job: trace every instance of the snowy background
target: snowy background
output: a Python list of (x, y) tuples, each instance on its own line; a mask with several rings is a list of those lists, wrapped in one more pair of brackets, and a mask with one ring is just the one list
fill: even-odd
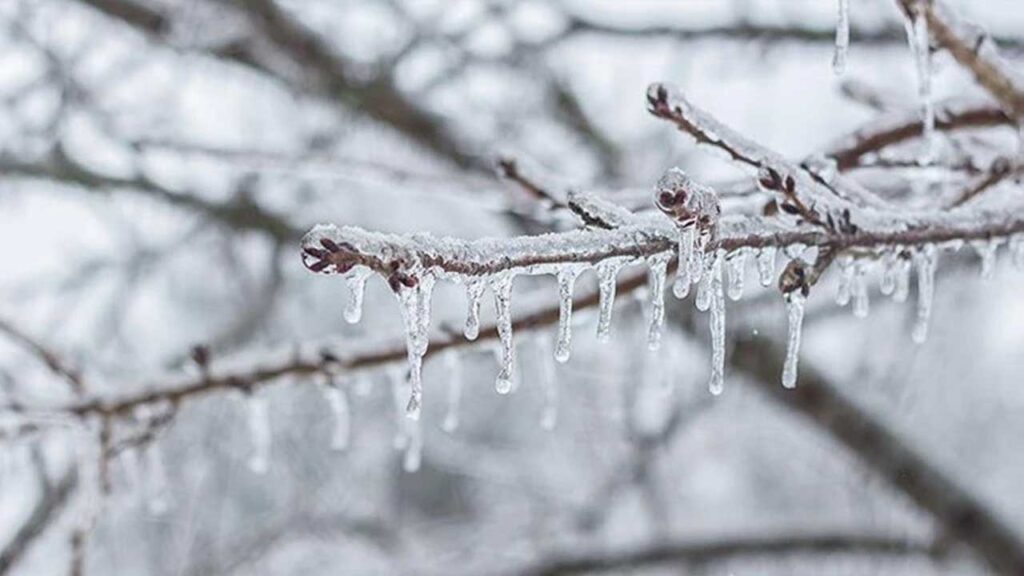
[[(402, 342), (400, 306), (380, 277), (368, 280), (361, 323), (349, 325), (341, 317), (348, 291), (340, 278), (310, 275), (299, 258), (299, 237), (320, 222), (398, 233), (424, 232), (469, 238), (542, 232), (520, 188), (491, 174), (492, 160), (504, 154), (555, 187), (643, 194), (672, 165), (710, 183), (745, 177), (645, 111), (647, 84), (667, 80), (730, 126), (794, 158), (804, 158), (878, 113), (841, 93), (844, 81), (866, 86), (899, 109), (918, 106), (916, 76), (897, 7), (889, 0), (851, 0), (853, 39), (844, 76), (831, 71), (836, 2), (827, 0), (564, 1), (276, 0), (289, 19), (330, 47), (354, 88), (316, 76), (316, 62), (282, 56), (241, 2), (184, 0), (6, 0), (0, 10), (0, 318), (79, 368), (89, 395), (115, 395), (196, 377), (192, 346), (207, 345), (217, 366), (248, 366), (326, 345), (342, 353)], [(707, 393), (710, 350), (705, 316), (670, 298), (665, 340), (657, 354), (646, 351), (643, 303), (625, 294), (616, 303), (612, 343), (597, 343), (593, 310), (576, 313), (572, 359), (563, 365), (550, 360), (554, 327), (518, 334), (518, 389), (509, 396), (496, 395), (494, 343), (431, 357), (424, 367), (424, 412), (417, 432), (402, 415), (392, 387), (404, 374), (404, 362), (342, 376), (352, 422), (347, 450), (331, 450), (336, 420), (317, 376), (285, 376), (250, 397), (223, 391), (185, 402), (151, 445), (112, 460), (110, 494), (99, 503), (76, 494), (9, 568), (11, 574), (65, 574), (71, 558), (69, 539), (89, 506), (102, 506), (86, 549), (85, 574), (518, 574), (568, 554), (601, 553), (664, 542), (707, 542), (841, 530), (920, 542), (942, 539), (943, 526), (823, 430), (727, 368), (724, 395)], [(908, 337), (914, 306), (881, 298), (873, 281), (870, 317), (861, 320), (833, 304), (835, 273), (811, 294), (801, 355), (865, 410), (1020, 533), (1024, 533), (1024, 429), (1022, 272), (1002, 258), (991, 279), (980, 280), (975, 255), (968, 249), (941, 260), (931, 335), (922, 346)], [(863, 551), (730, 555), (707, 562), (643, 568), (651, 574), (984, 574), (987, 565), (953, 542), (939, 555)], [(42, 496), (39, 468), (54, 482), (84, 459), (79, 423), (54, 417), (46, 433), (0, 443), (0, 547), (13, 540)], [(61, 405), (73, 400), (66, 384), (17, 339), (0, 333), (0, 425), (17, 421), (12, 405)], [(740, 333), (785, 340), (786, 319), (783, 299), (757, 285), (751, 262), (744, 301), (729, 304), (728, 338)], [(999, 38), (1024, 40), (1024, 14), (1016, 0), (956, 1), (949, 4)], [(397, 93), (438, 123), (444, 136), (417, 138), (380, 115), (382, 93)], [(434, 329), (460, 330), (466, 310), (463, 289), (441, 283), (434, 295)], [(981, 93), (947, 55), (935, 58), (935, 99)], [(551, 277), (516, 281), (513, 313), (554, 303), (558, 288)], [(261, 431), (251, 422), (252, 403), (266, 402), (271, 442), (266, 473), (251, 470)], [(167, 18), (155, 31), (115, 15), (132, 3)], [(450, 384), (462, 382), (458, 430), (442, 431)], [(549, 384), (557, 390), (557, 427), (541, 427)], [(231, 56), (251, 45), (266, 67), (244, 65)], [(805, 31), (810, 34), (761, 38), (746, 29)], [(418, 467), (407, 462), (420, 434), (423, 448)], [(577, 283), (578, 295), (597, 286), (590, 272)], [(493, 322), (494, 309), (485, 298), (483, 322)]]

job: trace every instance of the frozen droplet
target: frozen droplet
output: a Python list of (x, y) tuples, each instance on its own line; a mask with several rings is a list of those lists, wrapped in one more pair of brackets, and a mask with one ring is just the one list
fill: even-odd
[(844, 254), (837, 259), (837, 264), (840, 270), (840, 274), (835, 299), (836, 304), (840, 306), (845, 306), (850, 302), (852, 283), (855, 272), (852, 258)]
[(981, 262), (981, 267), (980, 274), (983, 279), (990, 279), (993, 273), (996, 261), (997, 251), (1000, 241), (994, 238), (985, 240), (975, 240), (970, 242), (971, 246), (975, 250), (979, 257)]
[(696, 232), (696, 226), (692, 224), (688, 226), (680, 228), (679, 232), (677, 256), (677, 265), (676, 276), (673, 285), (673, 293), (676, 298), (683, 299), (689, 294), (691, 284), (690, 263), (694, 246), (694, 240)]
[(262, 474), (268, 472), (271, 446), (271, 432), (269, 418), (269, 408), (267, 400), (264, 396), (253, 393), (247, 398), (248, 424), (250, 434), (251, 450), (248, 460), (248, 467), (253, 473)]
[(407, 442), (403, 458), (403, 470), (408, 473), (413, 473), (420, 469), (422, 461), (423, 437), (422, 425), (419, 420), (408, 420), (406, 423), (406, 430)]
[(451, 350), (443, 355), (443, 364), (445, 376), (448, 380), (447, 410), (442, 425), (442, 429), (446, 432), (451, 433), (458, 429), (459, 423), (459, 406), (461, 401), (462, 387), (462, 367), (457, 351)]
[(914, 260), (917, 272), (917, 278), (918, 282), (917, 315), (912, 334), (913, 341), (919, 344), (924, 342), (927, 338), (934, 297), (934, 276), (937, 264), (937, 251), (934, 245), (928, 244), (919, 249), (914, 255)]
[(648, 320), (648, 331), (647, 342), (649, 350), (658, 350), (661, 344), (662, 328), (664, 320), (664, 300), (665, 280), (669, 255), (663, 253), (654, 255), (648, 258), (648, 287), (650, 302)]
[(849, 11), (849, 0), (838, 0), (838, 18), (836, 28), (835, 45), (832, 63), (833, 72), (837, 75), (841, 75), (845, 72), (850, 38)]
[(477, 278), (473, 278), (467, 282), (466, 287), (467, 302), (468, 310), (464, 330), (464, 334), (467, 340), (475, 340), (478, 336), (480, 323), (479, 314), (482, 296), (486, 286), (484, 281)]
[(775, 262), (777, 250), (775, 246), (765, 246), (760, 248), (757, 254), (757, 267), (760, 284), (764, 287), (769, 287), (774, 281)]
[(571, 354), (573, 290), (577, 276), (581, 272), (577, 267), (567, 266), (558, 272), (557, 279), (559, 290), (559, 313), (558, 336), (554, 351), (555, 359), (562, 363), (567, 362)]
[(346, 390), (332, 382), (324, 384), (323, 390), (334, 420), (330, 446), (333, 451), (343, 451), (348, 448), (351, 434), (351, 418), (349, 400)]
[(714, 396), (722, 393), (724, 386), (725, 347), (725, 296), (723, 292), (722, 271), (722, 253), (720, 252), (714, 258), (714, 262), (707, 274), (711, 277), (710, 288), (710, 295), (711, 299), (709, 324), (711, 334), (712, 352), (711, 373), (709, 381), (709, 390)]
[(852, 281), (851, 290), (853, 302), (853, 313), (856, 318), (867, 318), (869, 311), (869, 297), (866, 278), (866, 271), (863, 263), (857, 262), (853, 267), (854, 271)]
[(499, 372), (496, 380), (495, 389), (500, 394), (506, 394), (512, 391), (512, 383), (514, 359), (514, 349), (511, 310), (511, 295), (514, 276), (508, 273), (496, 275), (491, 281), (491, 287), (495, 297), (496, 323), (501, 349), (500, 355)]
[(361, 267), (357, 267), (344, 276), (348, 291), (348, 296), (343, 314), (345, 321), (351, 324), (355, 324), (360, 321), (362, 314), (365, 286), (367, 280), (371, 272), (369, 268)]
[(172, 503), (162, 453), (158, 445), (154, 444), (144, 450), (144, 469), (146, 482), (145, 489), (146, 506), (148, 513), (154, 516), (161, 516), (169, 510)]
[(597, 330), (597, 340), (606, 343), (610, 338), (612, 317), (617, 284), (617, 275), (622, 266), (622, 262), (618, 260), (601, 261), (597, 266), (597, 272), (599, 287), (599, 310)]
[(786, 355), (782, 375), (782, 385), (787, 388), (794, 388), (796, 384), (803, 318), (804, 314), (805, 296), (798, 290), (794, 290), (786, 295), (787, 304), (788, 330)]
[(728, 295), (731, 300), (736, 301), (740, 300), (744, 294), (745, 269), (747, 253), (746, 249), (741, 248), (731, 254), (727, 261), (726, 259), (728, 276)]

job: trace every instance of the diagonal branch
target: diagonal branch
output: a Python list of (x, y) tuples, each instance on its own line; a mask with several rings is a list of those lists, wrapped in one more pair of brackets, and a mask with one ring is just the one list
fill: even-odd
[(84, 394), (85, 390), (80, 372), (71, 366), (56, 352), (36, 339), (21, 330), (5, 319), (0, 318), (0, 333), (3, 333), (36, 356), (51, 371), (66, 381), (72, 392), (78, 395)]

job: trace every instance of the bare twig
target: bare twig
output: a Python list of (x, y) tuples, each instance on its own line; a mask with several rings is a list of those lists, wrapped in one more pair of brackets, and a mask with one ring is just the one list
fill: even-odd
[(69, 365), (58, 353), (14, 326), (10, 321), (0, 318), (0, 331), (35, 355), (47, 368), (67, 382), (72, 392), (78, 395), (84, 394), (85, 390), (80, 372)]

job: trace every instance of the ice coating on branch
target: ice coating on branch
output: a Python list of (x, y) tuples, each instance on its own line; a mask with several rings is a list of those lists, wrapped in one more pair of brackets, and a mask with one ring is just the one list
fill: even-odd
[(611, 259), (599, 263), (596, 268), (599, 288), (599, 309), (597, 329), (597, 339), (601, 342), (606, 342), (610, 340), (611, 325), (616, 289), (617, 274), (624, 264), (622, 259)]
[(549, 431), (554, 429), (557, 425), (558, 413), (558, 394), (556, 372), (556, 365), (548, 359), (544, 353), (540, 359), (542, 372), (541, 376), (544, 398), (544, 406), (541, 417), (540, 424), (543, 429)]
[(146, 479), (145, 490), (146, 507), (149, 514), (156, 516), (160, 516), (166, 513), (170, 508), (171, 504), (165, 467), (162, 453), (158, 445), (153, 444), (143, 450), (145, 479)]
[(344, 276), (348, 289), (348, 296), (343, 315), (345, 320), (350, 324), (355, 324), (360, 321), (362, 314), (364, 296), (366, 280), (371, 273), (370, 269), (363, 267), (356, 267)]
[(567, 196), (567, 202), (571, 210), (587, 225), (595, 225), (601, 227), (618, 227), (627, 225), (636, 221), (637, 216), (625, 208), (592, 193), (570, 190)]
[(672, 290), (675, 297), (679, 299), (685, 298), (689, 293), (691, 284), (690, 263), (694, 247), (695, 229), (694, 225), (680, 229), (677, 251), (677, 270)]
[(869, 297), (866, 278), (866, 270), (863, 263), (857, 261), (853, 266), (853, 275), (851, 285), (851, 290), (853, 302), (853, 313), (856, 318), (867, 318), (869, 311)]
[(837, 75), (842, 75), (845, 71), (850, 38), (849, 9), (849, 0), (838, 0), (838, 18), (836, 27), (835, 48), (832, 63), (833, 72)]
[(500, 394), (508, 394), (512, 389), (513, 384), (514, 348), (511, 314), (511, 294), (514, 275), (508, 273), (504, 273), (495, 276), (491, 281), (491, 287), (495, 298), (496, 322), (501, 348), (500, 354), (499, 371), (495, 385), (496, 391)]
[(410, 390), (410, 394), (406, 409), (407, 416), (412, 419), (419, 419), (422, 402), (422, 362), (429, 343), (429, 328), (432, 290), (435, 282), (433, 276), (428, 273), (422, 273), (411, 286), (400, 285), (396, 295), (401, 305), (402, 315), (405, 325)]
[(840, 275), (835, 298), (836, 305), (845, 306), (849, 303), (851, 296), (853, 277), (854, 279), (854, 270), (853, 261), (851, 257), (847, 255), (842, 255), (836, 260), (840, 270)]
[(655, 202), (657, 207), (672, 220), (678, 230), (677, 251), (677, 275), (673, 287), (673, 294), (678, 298), (684, 298), (689, 294), (690, 285), (699, 281), (705, 267), (704, 262), (706, 246), (718, 223), (721, 215), (720, 201), (716, 192), (710, 187), (693, 180), (678, 168), (671, 168), (663, 175), (655, 187)]
[(468, 307), (464, 330), (464, 334), (467, 340), (476, 340), (479, 334), (479, 327), (480, 325), (479, 314), (482, 296), (486, 287), (485, 283), (482, 279), (476, 278), (472, 278), (466, 282), (467, 307)]
[(346, 390), (332, 382), (327, 382), (322, 388), (334, 420), (330, 446), (333, 451), (343, 451), (348, 448), (351, 435), (351, 416), (348, 395)]
[(764, 287), (770, 287), (774, 280), (774, 272), (776, 264), (776, 257), (777, 249), (773, 246), (766, 246), (759, 249), (757, 255), (757, 265), (759, 280), (760, 284)]
[(569, 360), (571, 353), (573, 290), (576, 279), (582, 269), (575, 266), (567, 266), (558, 272), (557, 279), (559, 290), (559, 312), (558, 335), (554, 350), (555, 359), (559, 362), (563, 363)]
[(920, 248), (914, 255), (914, 261), (917, 271), (918, 288), (917, 315), (912, 334), (912, 338), (915, 343), (921, 344), (927, 339), (934, 294), (934, 278), (937, 262), (937, 248), (933, 245), (929, 244)]
[(710, 288), (710, 314), (709, 323), (711, 335), (712, 351), (711, 373), (709, 381), (709, 391), (714, 395), (722, 394), (724, 383), (725, 349), (725, 297), (723, 289), (722, 268), (723, 252), (718, 252), (714, 258), (714, 262), (707, 273), (711, 277)]
[(923, 12), (925, 8), (916, 2), (912, 11), (906, 23), (908, 41), (914, 57), (918, 84), (918, 92), (922, 107), (922, 139), (924, 143), (924, 148), (920, 160), (921, 164), (929, 164), (934, 158), (935, 136), (935, 114), (932, 93), (932, 69), (928, 23)]
[(805, 297), (800, 290), (795, 290), (786, 294), (788, 323), (787, 349), (782, 376), (782, 385), (787, 388), (795, 388), (797, 378), (798, 362), (805, 303)]
[(660, 348), (664, 318), (664, 294), (667, 265), (670, 257), (667, 253), (652, 255), (648, 260), (649, 269), (648, 278), (648, 287), (650, 302), (648, 316), (648, 330), (647, 341), (648, 349), (654, 351)]
[(271, 434), (269, 418), (269, 408), (266, 398), (257, 394), (251, 394), (246, 398), (248, 417), (248, 423), (251, 445), (251, 450), (247, 463), (250, 470), (257, 474), (263, 474), (268, 471), (271, 446)]
[(733, 252), (726, 261), (728, 276), (728, 295), (731, 300), (736, 301), (741, 300), (744, 292), (745, 270), (747, 251), (744, 247)]
[(448, 382), (447, 404), (445, 416), (441, 426), (445, 432), (452, 433), (459, 428), (459, 407), (461, 400), (463, 382), (462, 377), (462, 366), (457, 352), (450, 350), (444, 354), (443, 359), (444, 372)]
[(970, 244), (978, 255), (981, 263), (980, 276), (984, 279), (988, 279), (992, 276), (996, 262), (997, 250), (1001, 243), (1001, 239), (991, 238), (991, 239), (971, 241)]

